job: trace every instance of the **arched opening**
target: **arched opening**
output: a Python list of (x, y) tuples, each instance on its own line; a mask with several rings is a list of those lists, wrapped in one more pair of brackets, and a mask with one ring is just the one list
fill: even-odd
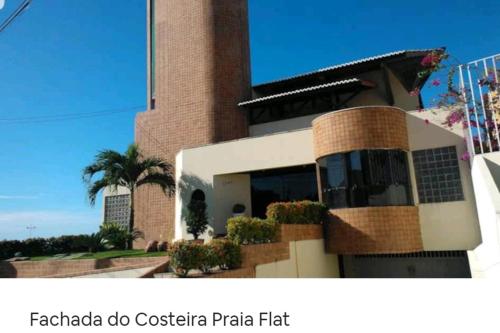
[(205, 201), (205, 193), (201, 190), (198, 189), (194, 191), (191, 196), (191, 201)]

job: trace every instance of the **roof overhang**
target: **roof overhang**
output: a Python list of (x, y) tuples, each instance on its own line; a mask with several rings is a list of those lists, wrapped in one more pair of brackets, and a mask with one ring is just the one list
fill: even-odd
[(446, 48), (437, 48), (435, 49), (407, 50), (398, 51), (358, 60), (325, 68), (315, 71), (283, 79), (257, 85), (252, 88), (257, 92), (266, 95), (272, 95), (278, 92), (290, 90), (303, 86), (313, 86), (329, 82), (341, 80), (347, 77), (355, 77), (362, 73), (380, 69), (382, 65), (387, 65), (394, 73), (408, 91), (412, 90), (423, 85), (428, 80), (428, 75), (420, 77), (418, 75), (424, 68), (421, 64), (422, 59), (430, 53), (435, 52), (443, 53)]
[(336, 92), (338, 93), (347, 92), (360, 89), (369, 89), (374, 88), (376, 84), (367, 80), (361, 80), (357, 78), (347, 79), (348, 80), (335, 81), (305, 88), (262, 97), (239, 103), (238, 106), (243, 107), (252, 107), (276, 103), (286, 100), (291, 100), (324, 92)]

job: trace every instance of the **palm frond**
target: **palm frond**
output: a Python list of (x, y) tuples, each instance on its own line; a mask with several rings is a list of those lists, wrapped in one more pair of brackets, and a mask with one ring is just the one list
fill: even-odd
[(96, 199), (99, 192), (109, 186), (113, 186), (105, 179), (101, 179), (89, 184), (87, 190), (87, 195), (91, 206), (94, 206), (95, 204)]
[(136, 188), (146, 184), (159, 186), (166, 195), (172, 196), (175, 192), (175, 180), (170, 172), (162, 173), (158, 172), (154, 172), (148, 174), (141, 179), (136, 183)]

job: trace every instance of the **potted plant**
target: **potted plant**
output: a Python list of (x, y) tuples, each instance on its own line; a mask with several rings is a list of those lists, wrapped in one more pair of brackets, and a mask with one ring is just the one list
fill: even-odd
[(207, 206), (205, 202), (200, 200), (191, 200), (187, 207), (186, 221), (188, 233), (192, 234), (194, 238), (194, 242), (199, 243), (203, 243), (203, 240), (198, 240), (199, 236), (203, 234), (207, 230), (208, 226), (208, 219), (206, 210)]
[(245, 205), (238, 203), (234, 205), (232, 210), (234, 218), (235, 217), (244, 215), (244, 213), (246, 209)]

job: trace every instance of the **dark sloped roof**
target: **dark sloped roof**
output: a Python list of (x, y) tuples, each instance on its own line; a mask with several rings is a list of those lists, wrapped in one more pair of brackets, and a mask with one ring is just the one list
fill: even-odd
[(243, 107), (281, 99), (286, 98), (292, 96), (298, 96), (312, 92), (331, 89), (340, 88), (345, 88), (355, 86), (373, 87), (376, 85), (369, 81), (365, 80), (361, 80), (357, 78), (350, 79), (331, 82), (319, 85), (313, 86), (291, 91), (281, 93), (258, 98), (251, 100), (239, 103), (238, 106)]
[(302, 86), (307, 86), (316, 85), (324, 81), (331, 81), (334, 79), (343, 79), (350, 76), (352, 77), (364, 71), (368, 71), (377, 68), (382, 62), (408, 58), (412, 59), (422, 57), (433, 51), (442, 51), (445, 49), (439, 48), (434, 49), (402, 50), (361, 59), (320, 69), (315, 71), (273, 81), (256, 85), (252, 88), (256, 91), (263, 94), (274, 94), (278, 92), (288, 90)]

